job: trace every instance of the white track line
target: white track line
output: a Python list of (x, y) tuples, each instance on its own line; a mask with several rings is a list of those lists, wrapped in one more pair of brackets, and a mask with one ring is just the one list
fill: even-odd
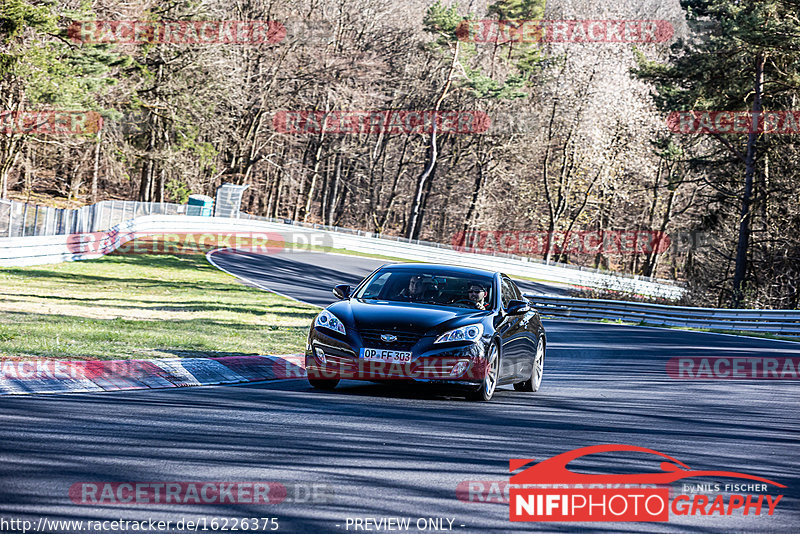
[[(212, 259), (212, 255), (218, 252), (222, 252), (230, 250), (240, 250), (233, 247), (227, 247), (225, 248), (217, 249), (210, 251), (206, 254), (206, 258), (213, 266), (222, 271), (249, 284), (257, 287), (261, 289), (298, 302), (319, 308), (323, 308), (322, 306), (316, 305), (288, 295), (281, 293), (252, 280), (236, 274), (219, 265)], [(324, 254), (321, 251), (320, 254)]]

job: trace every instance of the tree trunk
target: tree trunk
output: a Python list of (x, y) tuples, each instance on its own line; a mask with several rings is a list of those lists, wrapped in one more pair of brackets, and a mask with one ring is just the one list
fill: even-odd
[(752, 198), (753, 183), (755, 168), (757, 132), (758, 123), (762, 109), (761, 99), (763, 87), (763, 71), (766, 59), (764, 51), (756, 53), (755, 66), (754, 100), (752, 108), (753, 120), (748, 138), (747, 149), (745, 160), (745, 185), (742, 199), (738, 240), (733, 285), (732, 307), (737, 308), (741, 306), (744, 298), (743, 287), (747, 269), (747, 257), (750, 229), (750, 206)]
[(154, 196), (155, 202), (164, 202), (165, 178), (166, 173), (166, 169), (162, 168), (159, 173), (157, 181), (155, 185), (156, 187)]
[(397, 189), (399, 181), (403, 173), (404, 161), (405, 156), (409, 143), (409, 139), (407, 136), (404, 141), (402, 150), (399, 158), (397, 170), (394, 177), (390, 192), (389, 199), (381, 217), (376, 226), (375, 231), (381, 235), (384, 231), (392, 212), (392, 208), (397, 196)]
[(2, 183), (2, 195), (0, 198), (4, 199), (7, 198), (8, 180), (11, 170), (14, 166), (18, 158), (19, 153), (20, 152), (16, 151), (5, 161), (0, 169), (0, 180)]
[[(651, 241), (653, 248), (646, 256), (642, 275), (650, 277), (655, 276), (660, 257), (659, 250), (665, 237), (666, 229), (672, 217), (672, 211), (677, 191), (677, 187), (671, 189), (668, 196), (666, 205), (657, 236), (654, 241)], [(649, 229), (652, 230), (652, 223)]]
[(333, 220), (335, 211), (339, 198), (339, 186), (341, 178), (342, 162), (342, 157), (337, 157), (333, 180), (329, 201), (328, 209), (323, 222), (327, 225), (333, 225)]
[(414, 239), (419, 239), (422, 226), (422, 222), (424, 219), (426, 211), (427, 203), (431, 193), (433, 178), (435, 176), (436, 168), (435, 165), (427, 179), (424, 192), (418, 210), (417, 225), (416, 223), (414, 234), (409, 238)]
[(546, 238), (544, 259), (545, 263), (549, 263), (551, 261), (553, 241), (556, 222), (553, 218), (550, 218), (548, 222), (548, 228)]
[(412, 204), (406, 233), (406, 237), (413, 240), (418, 233), (418, 229), (421, 206), (424, 193), (428, 181), (431, 177), (438, 158), (436, 120), (434, 117), (433, 124), (433, 131), (431, 135), (430, 145), (427, 150), (427, 158), (428, 162), (423, 172), (419, 177), (417, 181), (415, 194)]
[(419, 235), (420, 213), (423, 196), (428, 180), (432, 177), (438, 158), (437, 135), (437, 119), (436, 115), (439, 111), (442, 103), (449, 92), (458, 59), (459, 47), (459, 42), (456, 40), (453, 56), (444, 87), (434, 107), (434, 116), (432, 122), (432, 132), (430, 138), (430, 143), (427, 152), (427, 163), (422, 173), (417, 180), (416, 189), (412, 204), (406, 231), (406, 236), (410, 239), (414, 239), (416, 235)]
[(102, 128), (98, 133), (95, 149), (93, 169), (91, 189), (91, 194), (92, 202), (95, 203), (97, 202), (97, 194), (99, 174), (99, 164), (101, 148), (102, 138)]
[(465, 216), (461, 234), (456, 245), (461, 246), (466, 246), (468, 234), (471, 230), (477, 206), (477, 204), (484, 181), (484, 162), (481, 158), (480, 153), (484, 143), (481, 139), (476, 150), (478, 156), (476, 159), (476, 169), (477, 173), (473, 185), (472, 193), (466, 216)]
[(275, 174), (274, 184), (270, 186), (269, 197), (267, 201), (267, 209), (266, 216), (274, 218), (277, 218), (277, 212), (280, 199), (281, 185), (285, 171), (284, 171), (286, 151), (288, 150), (287, 145), (284, 145), (281, 154), (278, 168)]
[(307, 222), (310, 212), (312, 202), (317, 180), (319, 175), (319, 169), (321, 161), (323, 147), (321, 140), (314, 155), (315, 162), (309, 187), (306, 196), (303, 212), (303, 222)]
[(276, 180), (276, 184), (275, 188), (276, 190), (274, 203), (271, 218), (278, 218), (280, 203), (282, 192), (283, 187), (282, 178), (282, 174), (279, 174)]
[[(318, 216), (320, 221), (325, 225), (328, 204), (329, 202), (332, 170), (331, 169), (331, 161), (328, 159), (323, 177), (321, 188), (321, 193), (322, 195), (320, 205), (318, 211)], [(337, 152), (334, 156), (334, 166), (339, 158), (339, 154)]]
[(150, 127), (148, 144), (144, 163), (143, 161), (139, 196), (139, 200), (143, 202), (149, 202), (152, 198), (151, 193), (154, 170), (154, 166), (153, 153), (156, 142), (156, 136), (157, 120), (152, 120), (153, 115), (150, 113), (149, 129)]
[(314, 141), (310, 140), (306, 144), (304, 150), (301, 169), (302, 174), (292, 215), (292, 220), (298, 220), (300, 213), (302, 199), (306, 184), (306, 176), (305, 171), (311, 147)]
[(332, 223), (334, 225), (340, 225), (339, 223), (344, 213), (347, 204), (346, 203), (347, 195), (348, 197), (349, 188), (345, 187), (342, 192), (340, 202), (336, 210), (335, 218)]

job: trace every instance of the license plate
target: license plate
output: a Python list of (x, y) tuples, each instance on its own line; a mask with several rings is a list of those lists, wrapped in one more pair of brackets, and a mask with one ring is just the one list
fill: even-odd
[(379, 361), (393, 363), (407, 363), (411, 361), (412, 352), (408, 351), (399, 351), (380, 349), (361, 348), (361, 358), (368, 361)]

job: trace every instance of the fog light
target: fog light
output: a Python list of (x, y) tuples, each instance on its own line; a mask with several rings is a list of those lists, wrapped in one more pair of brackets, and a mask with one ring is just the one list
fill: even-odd
[(450, 373), (450, 376), (459, 376), (464, 373), (467, 369), (469, 365), (469, 361), (461, 361), (456, 363)]
[(315, 348), (315, 353), (317, 358), (321, 364), (325, 364), (326, 362), (326, 358), (323, 349), (319, 348)]

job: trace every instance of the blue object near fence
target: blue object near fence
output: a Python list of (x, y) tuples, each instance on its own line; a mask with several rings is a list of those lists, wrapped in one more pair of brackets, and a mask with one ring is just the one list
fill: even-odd
[(193, 194), (189, 196), (187, 207), (187, 215), (211, 217), (213, 213), (214, 199), (206, 195)]

